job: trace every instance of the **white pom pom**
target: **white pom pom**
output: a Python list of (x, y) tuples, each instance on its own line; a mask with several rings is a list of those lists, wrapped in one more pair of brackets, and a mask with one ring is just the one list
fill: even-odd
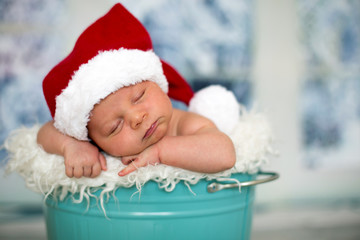
[(189, 106), (189, 111), (199, 114), (212, 120), (219, 129), (221, 131), (227, 134), (230, 134), (238, 122), (240, 113), (240, 106), (232, 92), (227, 90), (223, 87), (219, 85), (212, 85), (201, 90), (197, 92), (191, 100)]

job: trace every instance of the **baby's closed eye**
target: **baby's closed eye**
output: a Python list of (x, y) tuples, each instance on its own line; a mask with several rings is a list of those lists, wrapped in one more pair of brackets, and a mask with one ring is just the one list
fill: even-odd
[(110, 130), (108, 134), (108, 135), (112, 135), (116, 134), (119, 130), (121, 130), (123, 124), (123, 120), (121, 119), (119, 119), (115, 121)]
[(132, 102), (136, 104), (137, 103), (142, 99), (145, 94), (145, 89), (140, 91), (135, 95), (135, 96)]

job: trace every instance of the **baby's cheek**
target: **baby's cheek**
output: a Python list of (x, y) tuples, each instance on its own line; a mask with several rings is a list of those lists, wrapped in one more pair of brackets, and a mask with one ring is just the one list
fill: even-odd
[(117, 145), (112, 142), (100, 141), (98, 141), (97, 144), (102, 150), (108, 154), (112, 155), (113, 156), (120, 156), (119, 154), (121, 149), (118, 148)]
[(126, 151), (126, 147), (124, 150), (124, 146), (119, 145), (115, 143), (114, 144), (113, 143), (109, 149), (109, 152), (107, 152), (113, 156), (119, 157), (123, 156), (127, 156), (129, 155), (128, 153), (130, 152)]

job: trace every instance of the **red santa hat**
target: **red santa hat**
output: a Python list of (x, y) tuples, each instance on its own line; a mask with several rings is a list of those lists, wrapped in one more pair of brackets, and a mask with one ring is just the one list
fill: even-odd
[(93, 107), (108, 95), (123, 87), (136, 84), (143, 81), (152, 81), (158, 84), (160, 88), (172, 98), (188, 104), (193, 95), (193, 91), (181, 75), (171, 66), (162, 60), (153, 52), (152, 44), (149, 34), (140, 22), (120, 4), (116, 4), (110, 11), (87, 28), (79, 37), (71, 53), (48, 73), (43, 82), (43, 91), (56, 128), (63, 133), (80, 140), (88, 140), (87, 124)]

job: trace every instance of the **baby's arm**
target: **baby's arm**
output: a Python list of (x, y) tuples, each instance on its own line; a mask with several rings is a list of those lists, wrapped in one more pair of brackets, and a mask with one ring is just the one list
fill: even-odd
[(77, 140), (69, 136), (63, 134), (58, 131), (54, 126), (52, 120), (42, 126), (38, 133), (37, 140), (38, 144), (40, 144), (46, 152), (63, 156), (64, 158), (65, 170), (67, 177), (74, 177), (79, 178), (83, 176), (88, 177), (94, 177), (98, 176), (101, 172), (101, 170), (106, 170), (106, 160), (104, 156), (100, 153), (97, 147), (93, 145), (89, 142)]
[(137, 156), (123, 157), (122, 162), (129, 165), (118, 174), (121, 176), (125, 175), (141, 167), (151, 164), (163, 163), (164, 164), (198, 172), (211, 173), (219, 172), (230, 168), (234, 166), (236, 158), (234, 146), (230, 138), (225, 134), (219, 131), (211, 121), (196, 114), (178, 111), (179, 116), (178, 127), (178, 133), (174, 136), (165, 136), (162, 140), (146, 149)]

